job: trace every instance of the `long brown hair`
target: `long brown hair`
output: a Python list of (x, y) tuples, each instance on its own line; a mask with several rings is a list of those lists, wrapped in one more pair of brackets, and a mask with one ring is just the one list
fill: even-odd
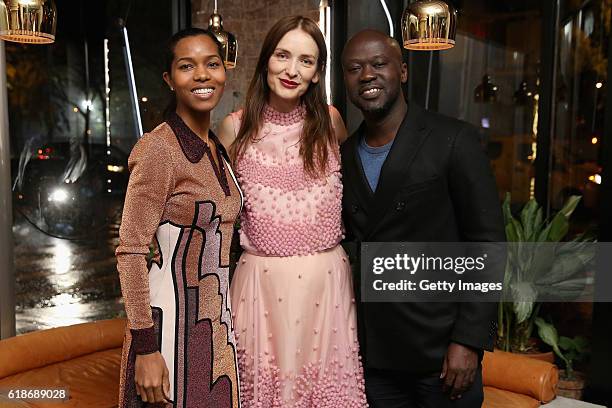
[(270, 91), (267, 81), (267, 68), (269, 60), (283, 36), (288, 32), (299, 28), (311, 36), (318, 46), (319, 52), (317, 63), (317, 69), (320, 77), (318, 83), (311, 83), (308, 89), (301, 98), (301, 103), (305, 106), (306, 114), (300, 141), (300, 154), (303, 159), (305, 172), (313, 178), (319, 178), (327, 169), (327, 163), (329, 156), (329, 147), (336, 143), (328, 107), (326, 102), (324, 86), (325, 80), (324, 76), (327, 58), (327, 51), (324, 37), (315, 22), (307, 17), (299, 16), (289, 16), (281, 19), (270, 29), (264, 40), (254, 74), (248, 89), (240, 128), (230, 151), (234, 163), (244, 152), (247, 146), (256, 136), (263, 124), (263, 115)]

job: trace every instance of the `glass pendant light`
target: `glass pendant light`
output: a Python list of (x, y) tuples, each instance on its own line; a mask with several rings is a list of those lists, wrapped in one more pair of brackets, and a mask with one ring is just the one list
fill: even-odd
[(235, 68), (237, 61), (237, 41), (235, 36), (231, 33), (224, 30), (222, 17), (217, 10), (217, 0), (215, 0), (214, 11), (212, 15), (210, 16), (208, 29), (214, 34), (223, 47), (223, 58), (227, 69), (231, 69)]
[(453, 6), (445, 1), (432, 1), (418, 0), (408, 5), (403, 13), (401, 21), (401, 26), (404, 48), (412, 50), (442, 50), (451, 48), (455, 45), (455, 41), (457, 22), (457, 13)]
[(49, 44), (55, 41), (57, 11), (53, 0), (0, 0), (0, 38), (7, 41), (34, 44)]

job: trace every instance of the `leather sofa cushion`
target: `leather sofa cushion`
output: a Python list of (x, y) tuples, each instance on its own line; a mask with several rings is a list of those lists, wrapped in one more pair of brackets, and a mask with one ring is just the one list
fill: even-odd
[(556, 366), (550, 363), (507, 352), (499, 351), (492, 352), (485, 352), (483, 363), (483, 385), (496, 388), (502, 390), (511, 391), (518, 394), (523, 394), (543, 403), (548, 402), (555, 398), (555, 390), (558, 380), (558, 370)]
[(0, 379), (9, 376), (47, 365), (69, 360), (99, 351), (122, 347), (125, 330), (125, 319), (113, 319), (45, 330), (29, 333), (3, 340), (0, 344)]
[(540, 401), (537, 400), (529, 396), (486, 386), (484, 388), (484, 401), (483, 408), (536, 408), (540, 407)]
[(107, 408), (116, 407), (118, 396), (120, 363), (121, 359), (121, 347), (77, 357), (72, 360), (49, 365), (13, 375), (0, 380), (0, 389), (15, 388), (36, 388), (65, 387), (69, 389), (70, 399), (65, 402), (47, 402), (29, 401), (21, 405), (16, 401), (9, 402), (0, 400), (0, 408), (20, 408), (24, 407), (35, 408)]

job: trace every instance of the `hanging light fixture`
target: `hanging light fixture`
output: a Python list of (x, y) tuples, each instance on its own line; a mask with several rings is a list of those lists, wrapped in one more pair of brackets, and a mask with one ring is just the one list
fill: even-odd
[(535, 93), (531, 88), (526, 80), (523, 80), (519, 85), (518, 89), (514, 92), (513, 99), (515, 103), (520, 106), (524, 106), (529, 104), (533, 101)]
[(210, 16), (208, 30), (212, 31), (223, 47), (223, 58), (227, 69), (231, 69), (235, 68), (237, 61), (237, 41), (235, 36), (231, 33), (224, 30), (222, 17), (217, 10), (217, 0), (215, 0), (213, 14)]
[(445, 1), (418, 0), (408, 5), (403, 13), (401, 21), (401, 26), (404, 48), (412, 50), (443, 50), (451, 48), (455, 45), (455, 41), (457, 22), (457, 13), (453, 6)]
[(474, 98), (475, 102), (484, 103), (495, 102), (497, 99), (497, 93), (498, 87), (492, 83), (491, 77), (487, 74), (485, 74), (482, 79), (482, 82), (475, 88), (474, 93)]
[(0, 39), (21, 43), (38, 44), (49, 44), (55, 41), (57, 11), (53, 0), (0, 0)]

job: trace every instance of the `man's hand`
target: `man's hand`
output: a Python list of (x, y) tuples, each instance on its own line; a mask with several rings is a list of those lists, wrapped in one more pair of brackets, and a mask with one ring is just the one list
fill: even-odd
[(450, 398), (454, 400), (461, 397), (464, 392), (469, 389), (473, 382), (476, 374), (476, 370), (478, 366), (478, 354), (474, 349), (455, 343), (450, 343), (444, 361), (440, 378), (444, 380), (443, 388), (444, 392), (450, 391)]
[(135, 366), (135, 381), (136, 391), (143, 401), (150, 403), (168, 402), (170, 386), (169, 381), (169, 373), (163, 357), (159, 352), (142, 355), (136, 355)]

